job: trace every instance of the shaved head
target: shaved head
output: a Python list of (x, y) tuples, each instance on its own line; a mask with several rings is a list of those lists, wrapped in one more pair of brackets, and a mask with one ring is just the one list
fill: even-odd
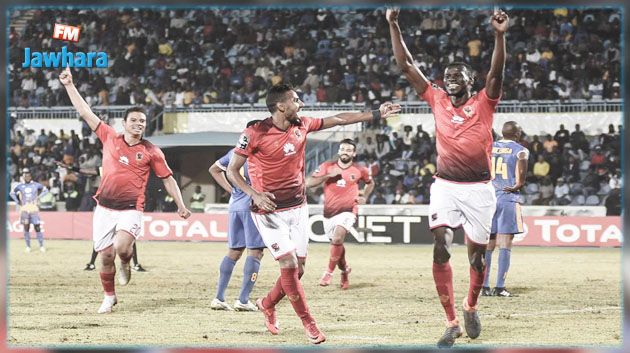
[(520, 139), (522, 131), (521, 128), (517, 122), (513, 121), (509, 121), (505, 123), (504, 124), (502, 130), (502, 135), (504, 139), (507, 139), (517, 141)]

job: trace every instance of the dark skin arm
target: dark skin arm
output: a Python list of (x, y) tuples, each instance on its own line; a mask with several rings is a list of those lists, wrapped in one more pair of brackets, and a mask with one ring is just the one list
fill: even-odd
[(495, 43), (492, 55), (491, 66), (486, 78), (486, 83), (485, 87), (487, 96), (491, 99), (496, 99), (500, 96), (503, 79), (506, 53), (505, 34), (507, 30), (509, 21), (507, 14), (504, 12), (499, 10), (492, 15), (491, 23), (495, 31)]
[(521, 159), (519, 155), (519, 160), (517, 161), (516, 170), (516, 184), (512, 186), (503, 188), (503, 191), (510, 192), (514, 193), (519, 191), (524, 185), (528, 167), (528, 158), (522, 158)]
[(413, 57), (404, 43), (400, 27), (398, 23), (399, 9), (387, 9), (386, 14), (386, 18), (389, 24), (390, 33), (393, 51), (398, 68), (402, 71), (406, 78), (420, 96), (424, 93), (430, 83), (418, 67), (414, 65)]

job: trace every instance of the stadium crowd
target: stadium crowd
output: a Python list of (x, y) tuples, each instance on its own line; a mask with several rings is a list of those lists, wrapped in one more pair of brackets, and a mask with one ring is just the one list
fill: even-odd
[[(554, 135), (538, 136), (523, 135), (520, 143), (530, 150), (529, 165), (525, 187), (521, 191), (525, 205), (584, 205), (588, 206), (605, 205), (609, 215), (619, 215), (621, 203), (621, 185), (620, 138), (623, 126), (608, 125), (608, 131), (598, 136), (586, 136), (577, 123), (571, 132), (561, 123)], [(423, 130), (421, 124), (414, 128), (408, 125), (402, 127), (402, 131), (394, 131), (388, 126), (368, 128), (355, 138), (357, 144), (357, 161), (370, 169), (375, 181), (376, 189), (368, 200), (370, 204), (428, 204), (430, 187), (436, 168), (435, 137)], [(310, 190), (309, 195), (311, 203), (323, 203), (320, 190)]]
[[(74, 74), (89, 105), (113, 105), (144, 104), (155, 107), (184, 106), (214, 103), (251, 103), (264, 102), (267, 87), (278, 82), (288, 82), (300, 87), (305, 104), (344, 102), (369, 103), (418, 100), (412, 89), (400, 76), (392, 55), (383, 9), (273, 9), (242, 9), (238, 10), (202, 9), (163, 11), (127, 8), (110, 10), (87, 10), (45, 9), (29, 10), (32, 17), (24, 27), (11, 26), (9, 35), (10, 55), (10, 105), (16, 107), (62, 106), (70, 103), (58, 80), (56, 70), (22, 69), (23, 51), (27, 46), (33, 51), (55, 51), (66, 45), (70, 51), (105, 51), (109, 57), (109, 68), (79, 70)], [(618, 9), (557, 9), (511, 9), (503, 100), (562, 100), (583, 99), (596, 100), (620, 98), (620, 14)], [(493, 31), (487, 21), (488, 10), (442, 10), (402, 11), (401, 20), (407, 29), (405, 40), (418, 65), (429, 78), (439, 84), (445, 63), (457, 60), (468, 62), (476, 69), (489, 67), (491, 47)], [(81, 26), (80, 41), (75, 44), (50, 38), (54, 22)], [(16, 9), (11, 14), (12, 21), (26, 16), (28, 10)], [(478, 72), (480, 88), (487, 72)]]

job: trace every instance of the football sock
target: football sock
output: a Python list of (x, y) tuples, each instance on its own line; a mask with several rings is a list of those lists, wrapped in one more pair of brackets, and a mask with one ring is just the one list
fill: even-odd
[(40, 247), (44, 247), (43, 246), (44, 241), (43, 234), (42, 232), (36, 232), (36, 236)]
[(24, 237), (26, 244), (27, 247), (30, 247), (30, 232), (26, 231), (25, 233), (24, 231)]
[(339, 256), (338, 266), (340, 270), (345, 271), (347, 264), (345, 256), (345, 246), (342, 244), (340, 244), (342, 251), (340, 257)]
[(97, 251), (93, 250), (92, 253), (90, 261), (90, 264), (95, 264), (95, 261), (97, 257), (98, 253)]
[(248, 302), (250, 294), (252, 290), (257, 279), (259, 269), (260, 265), (260, 260), (253, 256), (247, 256), (244, 266), (243, 273), (243, 280), (239, 297), (240, 302), (244, 304)]
[(485, 255), (486, 269), (484, 279), (483, 287), (489, 287), (489, 282), (492, 258), (493, 250), (486, 250)]
[(225, 301), (224, 295), (232, 274), (236, 262), (227, 256), (225, 256), (222, 261), (219, 268), (220, 272), (217, 287), (216, 298), (221, 301)]
[(484, 279), (484, 275), (486, 271), (484, 266), (484, 271), (478, 273), (471, 265), (469, 269), (470, 277), (470, 283), (468, 295), (467, 299), (469, 307), (473, 307), (477, 305), (477, 302)]
[(298, 316), (302, 320), (303, 324), (310, 323), (313, 319), (309, 312), (304, 291), (301, 283), (298, 277), (298, 268), (281, 268), (281, 281), (282, 287), (292, 305), (294, 310)]
[(434, 263), (433, 264), (433, 276), (439, 298), (440, 301), (443, 307), (448, 321), (452, 321), (456, 318), (455, 309), (455, 304), (453, 292), (452, 273), (452, 269), (449, 262), (442, 264)]
[(262, 303), (264, 308), (270, 308), (275, 307), (275, 305), (286, 295), (282, 288), (281, 277), (280, 275), (274, 285), (265, 298), (263, 298)]
[(496, 287), (503, 288), (505, 287), (505, 281), (510, 265), (511, 249), (503, 248), (499, 250), (498, 267), (498, 273), (497, 278)]
[(115, 281), (114, 283), (115, 272), (113, 273), (106, 273), (100, 272), (100, 277), (101, 281), (104, 291), (105, 294), (109, 296), (115, 295)]
[(331, 242), (330, 247), (330, 254), (328, 266), (328, 273), (332, 273), (337, 265), (338, 261), (339, 262), (343, 252), (343, 244), (332, 244)]

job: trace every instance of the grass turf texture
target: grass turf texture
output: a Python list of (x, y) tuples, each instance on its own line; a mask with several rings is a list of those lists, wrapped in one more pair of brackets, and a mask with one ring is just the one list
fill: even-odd
[[(14, 239), (9, 242), (8, 341), (9, 346), (113, 347), (124, 346), (284, 347), (308, 345), (303, 328), (286, 297), (277, 307), (281, 333), (274, 337), (265, 330), (262, 313), (214, 311), (209, 306), (215, 292), (219, 264), (226, 251), (225, 243), (138, 242), (139, 262), (149, 271), (144, 273), (133, 272), (130, 284), (124, 287), (117, 285), (118, 303), (111, 314), (96, 314), (103, 294), (97, 271), (82, 271), (90, 256), (92, 243), (87, 241), (53, 240), (45, 242), (48, 252), (40, 253), (36, 246), (30, 254), (24, 253), (23, 240)], [(465, 335), (456, 341), (455, 347), (504, 346), (619, 346), (621, 342), (621, 249), (587, 248), (554, 248), (516, 247), (513, 251), (507, 286), (517, 297), (510, 298), (480, 297), (479, 310), (483, 328), (479, 339), (471, 340)], [(398, 245), (346, 244), (347, 261), (353, 269), (350, 278), (350, 290), (339, 290), (339, 270), (336, 269), (331, 287), (319, 287), (318, 281), (328, 261), (329, 248), (328, 244), (310, 244), (305, 275), (302, 279), (311, 313), (327, 336), (326, 346), (392, 347), (396, 346), (433, 347), (444, 331), (444, 313), (437, 297), (432, 275), (432, 248), (428, 245)], [(468, 265), (464, 246), (455, 246), (452, 259), (457, 313), (461, 321), (461, 303), (468, 290)], [(266, 252), (251, 300), (266, 294), (279, 275), (278, 264)], [(225, 300), (231, 305), (238, 296), (242, 278), (243, 257), (235, 267)], [(491, 285), (495, 283), (498, 250), (494, 252)]]

